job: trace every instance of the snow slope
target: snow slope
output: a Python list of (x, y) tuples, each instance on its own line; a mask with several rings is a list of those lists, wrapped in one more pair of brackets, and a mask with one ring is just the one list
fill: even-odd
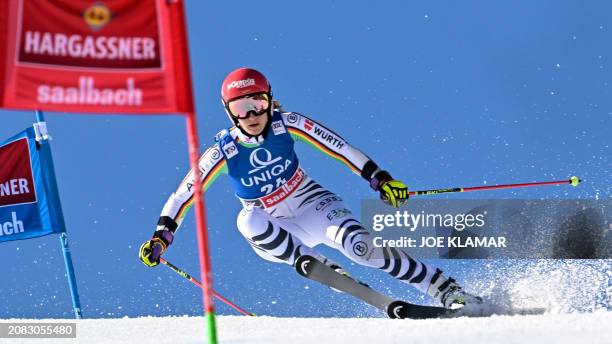
[[(580, 342), (593, 344), (602, 343), (612, 343), (612, 312), (602, 311), (588, 314), (549, 314), (533, 316), (495, 316), (488, 318), (464, 318), (440, 320), (394, 320), (378, 318), (294, 318), (223, 316), (217, 318), (220, 343), (352, 343), (408, 343), (415, 344), (468, 343), (472, 344), (483, 343), (572, 343)], [(80, 320), (77, 325), (77, 343), (205, 343), (204, 320), (200, 317), (143, 317), (135, 318)], [(23, 339), (19, 340), (0, 340), (3, 343), (75, 343), (74, 339), (43, 340), (39, 339)]]

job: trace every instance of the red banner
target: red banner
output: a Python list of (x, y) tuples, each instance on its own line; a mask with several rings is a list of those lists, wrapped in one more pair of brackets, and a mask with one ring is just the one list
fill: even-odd
[(35, 109), (73, 112), (132, 113), (184, 113), (193, 111), (186, 33), (184, 29), (182, 6), (179, 1), (153, 0), (115, 0), (111, 1), (77, 0), (10, 0), (0, 2), (0, 46), (4, 49), (0, 51), (0, 107), (19, 109)]
[(0, 159), (3, 163), (0, 166), (0, 207), (8, 205), (36, 202), (36, 197), (29, 150), (27, 138), (21, 138), (17, 140), (0, 147)]

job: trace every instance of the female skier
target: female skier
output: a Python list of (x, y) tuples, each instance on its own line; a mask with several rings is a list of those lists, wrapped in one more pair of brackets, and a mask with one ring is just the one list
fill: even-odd
[[(216, 142), (204, 152), (199, 161), (205, 191), (222, 172), (228, 174), (237, 196), (244, 206), (237, 218), (238, 229), (258, 255), (267, 260), (292, 265), (300, 255), (310, 255), (339, 272), (344, 273), (340, 266), (315, 251), (314, 247), (322, 243), (336, 249), (358, 264), (377, 268), (431, 296), (447, 308), (480, 303), (480, 298), (467, 293), (451, 278), (443, 277), (441, 269), (435, 269), (411, 257), (405, 251), (391, 247), (374, 247), (370, 233), (355, 217), (340, 197), (310, 178), (300, 164), (294, 150), (295, 141), (305, 142), (343, 163), (367, 181), (372, 189), (379, 192), (382, 200), (394, 207), (404, 204), (409, 196), (406, 184), (392, 178), (389, 172), (383, 170), (371, 159), (331, 130), (309, 118), (294, 112), (284, 112), (274, 105), (271, 86), (264, 75), (254, 69), (240, 68), (230, 73), (223, 82), (221, 91), (222, 101), (229, 117), (235, 126), (217, 133)], [(149, 267), (158, 265), (161, 256), (172, 243), (176, 232), (193, 200), (193, 177), (191, 171), (183, 180), (164, 206), (152, 239), (142, 244), (138, 256)]]

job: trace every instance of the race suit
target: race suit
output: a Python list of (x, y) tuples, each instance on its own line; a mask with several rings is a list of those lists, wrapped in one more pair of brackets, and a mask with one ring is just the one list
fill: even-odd
[[(313, 249), (316, 245), (323, 244), (336, 249), (356, 263), (381, 269), (398, 279), (434, 296), (428, 288), (435, 284), (436, 289), (443, 290), (450, 281), (440, 278), (441, 271), (412, 258), (402, 250), (391, 247), (374, 247), (371, 232), (364, 228), (341, 198), (309, 177), (299, 162), (294, 149), (295, 141), (305, 142), (348, 166), (351, 170), (369, 181), (378, 168), (371, 159), (326, 127), (298, 113), (273, 111), (265, 138), (253, 138), (245, 135), (236, 127), (222, 131), (216, 135), (216, 143), (205, 151), (199, 162), (204, 190), (208, 188), (221, 173), (228, 174), (237, 196), (244, 206), (237, 219), (237, 227), (257, 254), (266, 260), (293, 265), (299, 256), (306, 254), (327, 260)], [(165, 204), (158, 223), (158, 231), (168, 230), (174, 233), (181, 224), (187, 211), (192, 205), (194, 192), (192, 171), (190, 172)]]

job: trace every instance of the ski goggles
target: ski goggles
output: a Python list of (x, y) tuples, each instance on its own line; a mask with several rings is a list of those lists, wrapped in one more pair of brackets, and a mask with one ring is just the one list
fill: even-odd
[(227, 104), (227, 108), (229, 112), (234, 118), (241, 119), (246, 119), (251, 116), (249, 115), (260, 116), (267, 112), (270, 108), (271, 103), (269, 94), (265, 93), (258, 93), (260, 94), (251, 95), (239, 98), (231, 101)]

